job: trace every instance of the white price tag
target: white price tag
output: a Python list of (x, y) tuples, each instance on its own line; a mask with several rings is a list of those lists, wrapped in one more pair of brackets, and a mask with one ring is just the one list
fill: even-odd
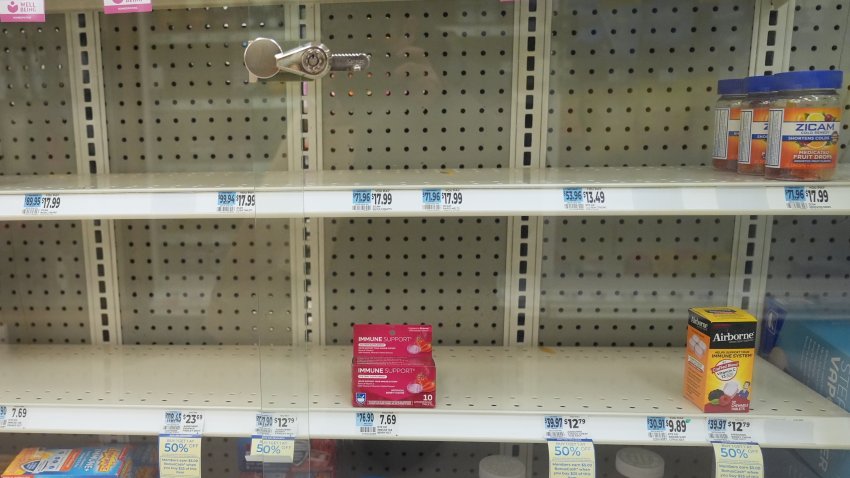
[(256, 417), (256, 425), (251, 445), (250, 455), (264, 457), (268, 461), (291, 463), (294, 457), (295, 441), (298, 424), (297, 419), (294, 415), (282, 414), (258, 413)]
[(45, 0), (0, 0), (0, 23), (40, 22), (45, 22)]
[(803, 210), (814, 209), (832, 209), (828, 187), (818, 186), (790, 186), (784, 188), (784, 196), (787, 209), (799, 209)]
[(377, 189), (352, 190), (352, 211), (363, 212), (378, 211), (393, 211), (393, 195), (389, 190)]
[(732, 417), (712, 417), (707, 419), (707, 437), (708, 441), (729, 442), (758, 442), (764, 440), (764, 422), (760, 420), (754, 420), (746, 418)]
[(545, 438), (548, 440), (586, 440), (591, 438), (589, 431), (589, 422), (590, 418), (585, 416), (544, 416), (544, 426)]
[(199, 478), (201, 474), (201, 438), (204, 427), (204, 414), (200, 412), (175, 410), (165, 412), (163, 425), (159, 440), (160, 447), (159, 454), (159, 469), (161, 478)]
[(254, 213), (256, 210), (256, 194), (252, 192), (237, 192), (227, 191), (216, 193), (216, 212), (224, 214), (243, 213)]
[(152, 12), (152, 0), (103, 0), (105, 14), (137, 13)]
[(717, 442), (713, 444), (715, 452), (715, 478), (764, 478), (764, 468), (763, 457), (759, 445), (748, 443), (725, 443)]
[(673, 417), (651, 416), (646, 418), (646, 428), (648, 437), (653, 441), (699, 441), (705, 437), (695, 437), (699, 434), (692, 419), (683, 417)]
[(32, 410), (25, 407), (0, 405), (0, 430), (16, 430), (25, 429), (28, 418)]
[(549, 457), (549, 478), (596, 478), (595, 465), (595, 452), (593, 442), (589, 440), (571, 441), (562, 441), (553, 440), (548, 441)]
[(60, 195), (56, 194), (25, 194), (22, 206), (22, 214), (30, 216), (46, 216), (58, 214), (62, 205), (62, 199)]
[(421, 196), (421, 207), (423, 211), (458, 211), (462, 209), (463, 204), (464, 192), (459, 189), (423, 189)]
[(568, 210), (591, 211), (607, 209), (610, 197), (610, 193), (602, 188), (574, 188), (564, 188), (562, 193), (564, 208)]
[(398, 436), (399, 420), (399, 414), (396, 412), (355, 412), (355, 425), (362, 436)]

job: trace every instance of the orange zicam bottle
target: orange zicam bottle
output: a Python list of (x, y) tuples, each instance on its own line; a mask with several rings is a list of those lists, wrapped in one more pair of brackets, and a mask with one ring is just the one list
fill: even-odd
[(712, 156), (713, 167), (718, 170), (725, 170), (736, 171), (738, 158), (740, 126), (740, 113), (747, 96), (746, 83), (744, 79), (727, 79), (718, 81), (718, 92), (720, 96), (715, 107), (714, 149)]
[(739, 151), (737, 167), (738, 174), (763, 175), (767, 149), (769, 106), (775, 90), (774, 77), (770, 76), (757, 76), (746, 78), (748, 98), (741, 110)]
[(772, 102), (770, 110), (768, 149), (765, 172), (765, 177), (773, 179), (808, 181), (824, 181), (832, 178), (838, 160), (841, 106), (837, 92), (843, 82), (843, 71), (806, 71), (783, 73), (775, 76), (776, 87), (779, 91)]

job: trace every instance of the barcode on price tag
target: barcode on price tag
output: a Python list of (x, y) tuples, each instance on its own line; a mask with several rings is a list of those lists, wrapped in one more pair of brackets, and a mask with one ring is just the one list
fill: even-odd
[(0, 430), (5, 430), (24, 429), (28, 418), (31, 412), (27, 407), (0, 405)]
[(720, 417), (707, 418), (707, 437), (708, 441), (738, 442), (760, 442), (764, 437), (764, 422), (760, 420), (753, 420), (744, 418), (732, 417), (728, 418)]
[(588, 422), (589, 418), (584, 416), (544, 416), (544, 431), (546, 440), (583, 440), (591, 438), (588, 429)]
[(815, 187), (807, 186), (790, 186), (784, 188), (784, 195), (787, 209), (830, 209), (831, 207), (829, 192), (828, 188), (819, 186)]
[(464, 192), (459, 189), (422, 189), (422, 211), (456, 211), (463, 208)]
[(562, 193), (564, 208), (568, 210), (590, 211), (607, 209), (607, 200), (606, 191), (601, 188), (579, 188), (573, 187), (571, 188), (563, 188)]
[(691, 419), (683, 417), (667, 417), (651, 416), (646, 418), (646, 428), (648, 436), (652, 441), (685, 441), (692, 437), (694, 432)]
[(24, 197), (22, 212), (24, 215), (35, 216), (54, 215), (58, 214), (62, 205), (62, 199), (60, 195), (54, 194), (26, 194)]
[(371, 211), (392, 211), (393, 207), (393, 195), (391, 191), (383, 189), (365, 189), (361, 190), (352, 190), (352, 211), (364, 212)]
[(252, 192), (237, 192), (227, 191), (217, 193), (216, 212), (224, 214), (241, 213), (253, 213), (256, 209), (256, 194)]
[(355, 412), (355, 424), (360, 434), (366, 436), (398, 436), (399, 414), (395, 412)]

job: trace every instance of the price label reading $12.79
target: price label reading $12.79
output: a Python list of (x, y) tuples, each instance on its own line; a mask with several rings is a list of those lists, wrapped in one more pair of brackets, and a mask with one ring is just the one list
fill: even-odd
[(0, 430), (11, 430), (24, 429), (28, 418), (32, 412), (26, 407), (0, 405)]
[(294, 457), (295, 443), (295, 437), (297, 433), (297, 419), (294, 415), (282, 414), (258, 413), (256, 417), (256, 425), (251, 444), (251, 455), (264, 457), (265, 461), (287, 463), (291, 463)]
[(548, 440), (549, 458), (549, 478), (595, 478), (595, 453), (593, 442), (588, 440), (562, 441), (556, 440)]
[(591, 438), (588, 428), (590, 418), (583, 416), (544, 416), (544, 426), (545, 438), (548, 440), (585, 440)]
[(201, 438), (204, 426), (204, 416), (203, 412), (181, 411), (165, 411), (162, 432), (159, 439), (159, 469), (161, 478), (199, 478), (201, 474)]
[(756, 444), (746, 443), (730, 443), (714, 442), (715, 458), (715, 478), (764, 478), (764, 469), (763, 458), (760, 447)]
[(764, 424), (762, 421), (736, 417), (732, 418), (714, 417), (706, 419), (707, 429), (707, 437), (710, 442), (757, 442), (763, 439)]
[(398, 436), (399, 418), (399, 414), (392, 412), (374, 412), (369, 411), (365, 412), (355, 412), (355, 424), (360, 434), (364, 436)]

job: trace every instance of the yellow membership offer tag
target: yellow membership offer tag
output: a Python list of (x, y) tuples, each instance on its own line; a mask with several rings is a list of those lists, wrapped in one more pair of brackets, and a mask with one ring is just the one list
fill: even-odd
[(201, 437), (173, 437), (161, 436), (159, 453), (160, 475), (163, 478), (180, 478), (201, 477), (201, 472), (200, 466), (201, 462)]
[(571, 441), (561, 441), (554, 440), (548, 441), (549, 455), (549, 478), (595, 478), (595, 452), (593, 443), (589, 440)]
[(764, 470), (763, 457), (759, 445), (755, 444), (741, 443), (732, 443), (714, 442), (715, 458), (715, 478), (764, 478)]

